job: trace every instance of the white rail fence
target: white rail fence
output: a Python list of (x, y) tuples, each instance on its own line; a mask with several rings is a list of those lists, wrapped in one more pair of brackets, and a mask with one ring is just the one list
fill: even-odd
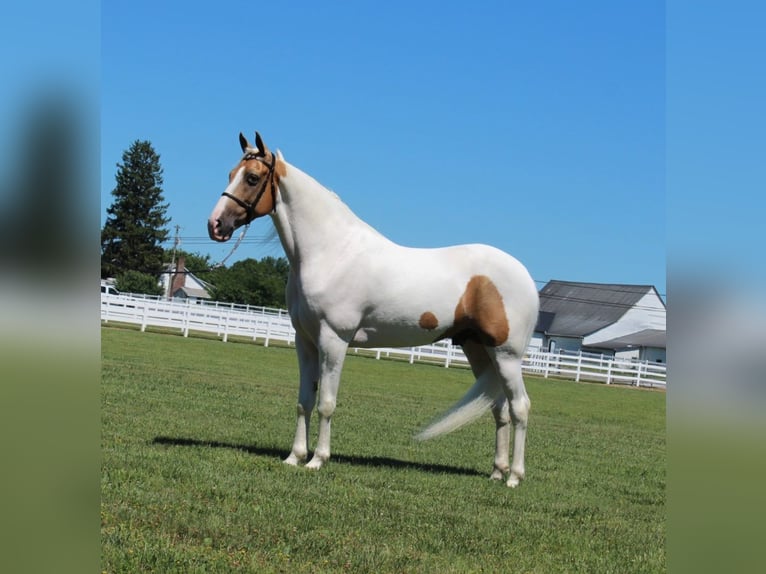
[[(262, 342), (267, 347), (272, 340), (294, 345), (295, 333), (286, 310), (216, 303), (198, 303), (187, 301), (101, 294), (101, 320), (105, 323), (114, 322), (140, 325), (142, 332), (149, 326), (176, 329), (186, 337), (192, 332), (213, 333), (225, 342), (233, 336)], [(530, 349), (522, 362), (524, 371), (538, 376), (646, 387), (666, 388), (666, 365), (583, 353), (549, 353)], [(408, 361), (437, 364), (447, 367), (470, 367), (460, 347), (454, 346), (445, 340), (420, 347), (363, 349), (352, 349), (353, 353)]]

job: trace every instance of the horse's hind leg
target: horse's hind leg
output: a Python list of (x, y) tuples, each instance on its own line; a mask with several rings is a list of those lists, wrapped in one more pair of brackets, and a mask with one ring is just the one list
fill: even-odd
[[(489, 479), (496, 480), (501, 480), (510, 472), (509, 461), (510, 435), (510, 418), (508, 404), (505, 393), (501, 391), (501, 396), (493, 403), (492, 410), (496, 425), (495, 451), (493, 469)], [(470, 363), (474, 375), (477, 379), (483, 375), (489, 375), (494, 377), (499, 390), (501, 383), (489, 354), (482, 344), (468, 340), (463, 345), (463, 350)]]
[(490, 480), (501, 480), (510, 472), (509, 461), (510, 437), (510, 424), (511, 418), (509, 412), (509, 404), (507, 399), (504, 395), (496, 401), (492, 407), (492, 412), (495, 420), (496, 428), (496, 443), (495, 456), (493, 470), (490, 476)]
[[(495, 367), (502, 382), (508, 405), (506, 409), (514, 428), (513, 451), (509, 477), (506, 485), (515, 488), (525, 476), (525, 467), (524, 463), (525, 447), (528, 419), (531, 404), (524, 385), (521, 366), (521, 358), (511, 354), (498, 350), (490, 354), (494, 357)], [(498, 411), (494, 409), (495, 415), (497, 421)]]

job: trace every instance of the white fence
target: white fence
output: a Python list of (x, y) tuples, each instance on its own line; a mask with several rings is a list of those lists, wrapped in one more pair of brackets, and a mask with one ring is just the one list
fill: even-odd
[(568, 352), (550, 353), (530, 350), (524, 358), (524, 368), (525, 372), (542, 376), (546, 378), (553, 377), (572, 379), (576, 381), (589, 381), (602, 382), (608, 384), (624, 384), (642, 387), (651, 387), (666, 388), (666, 365), (659, 363), (654, 363), (632, 359), (622, 359), (608, 356), (578, 352)]
[(168, 301), (163, 299), (101, 294), (101, 320), (105, 322), (113, 321), (140, 325), (143, 332), (149, 326), (173, 328), (177, 329), (186, 337), (192, 331), (214, 333), (226, 342), (230, 336), (248, 337), (256, 342), (259, 337), (266, 347), (272, 339), (294, 344), (294, 333), (289, 316), (285, 311), (279, 309), (259, 308), (241, 309), (245, 306), (199, 304), (191, 301), (176, 300)]
[[(213, 333), (226, 342), (231, 335), (262, 342), (266, 347), (273, 340), (293, 345), (296, 333), (285, 310), (218, 303), (203, 303), (179, 300), (168, 301), (163, 299), (101, 294), (101, 320), (140, 325), (143, 332), (148, 326), (176, 329), (186, 337), (192, 331)], [(525, 372), (540, 376), (572, 379), (576, 381), (592, 381), (646, 387), (666, 388), (666, 365), (585, 353), (548, 353), (530, 349), (524, 359), (523, 368)], [(372, 355), (379, 359), (384, 357), (409, 361), (433, 363), (449, 367), (469, 367), (468, 362), (461, 349), (445, 340), (424, 346), (401, 348), (351, 349), (352, 353)]]

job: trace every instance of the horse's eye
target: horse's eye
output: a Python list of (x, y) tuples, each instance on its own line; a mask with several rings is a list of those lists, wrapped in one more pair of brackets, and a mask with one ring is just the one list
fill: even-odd
[(254, 186), (258, 183), (259, 179), (258, 175), (253, 173), (249, 173), (246, 177), (246, 180), (249, 185)]

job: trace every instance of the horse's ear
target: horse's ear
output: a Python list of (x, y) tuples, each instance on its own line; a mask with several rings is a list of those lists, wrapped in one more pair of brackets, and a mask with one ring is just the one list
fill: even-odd
[(256, 138), (256, 146), (261, 154), (265, 155), (268, 150), (261, 137), (259, 133), (256, 130), (255, 134)]
[(239, 136), (239, 140), (243, 153), (250, 145), (245, 136), (240, 132)]

